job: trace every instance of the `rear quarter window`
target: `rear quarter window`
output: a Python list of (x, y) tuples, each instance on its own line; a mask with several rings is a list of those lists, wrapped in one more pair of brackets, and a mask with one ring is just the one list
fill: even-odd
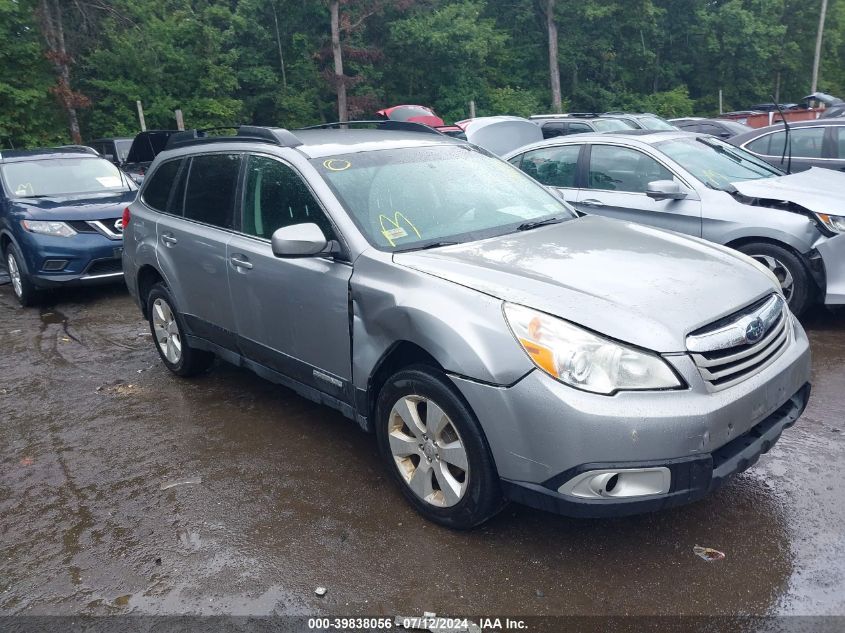
[(164, 163), (157, 168), (148, 181), (142, 195), (142, 199), (146, 205), (160, 212), (166, 212), (169, 196), (177, 177), (182, 161), (181, 159), (175, 159)]

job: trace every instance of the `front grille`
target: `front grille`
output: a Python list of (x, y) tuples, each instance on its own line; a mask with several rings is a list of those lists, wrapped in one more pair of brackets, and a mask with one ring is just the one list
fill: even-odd
[[(703, 379), (713, 391), (726, 389), (754, 375), (773, 362), (784, 351), (791, 341), (791, 317), (785, 303), (779, 295), (774, 295), (766, 300), (691, 335), (687, 339), (687, 347)], [(749, 332), (760, 335), (751, 342), (748, 338)]]
[(86, 272), (86, 276), (93, 276), (118, 273), (122, 271), (122, 259), (110, 259), (108, 260), (99, 260), (91, 264)]
[(79, 233), (95, 233), (98, 231), (87, 222), (82, 220), (73, 220), (66, 223)]

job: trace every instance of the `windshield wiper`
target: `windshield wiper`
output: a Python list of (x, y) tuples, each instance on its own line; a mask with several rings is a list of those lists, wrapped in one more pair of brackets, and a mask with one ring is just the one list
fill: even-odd
[(518, 231), (523, 231), (533, 229), (542, 226), (554, 224), (562, 222), (566, 219), (558, 216), (554, 216), (541, 220), (527, 222), (520, 224), (517, 228)]
[(406, 252), (411, 251), (424, 250), (454, 245), (459, 244), (459, 242), (453, 241), (436, 241), (417, 247), (412, 247), (401, 249), (393, 252)]

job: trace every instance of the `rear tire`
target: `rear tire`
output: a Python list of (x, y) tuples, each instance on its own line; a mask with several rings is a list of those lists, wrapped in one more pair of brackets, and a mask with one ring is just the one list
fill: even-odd
[(812, 280), (806, 267), (799, 257), (786, 248), (765, 242), (743, 244), (738, 250), (751, 257), (769, 269), (778, 279), (785, 297), (792, 312), (797, 316), (801, 316), (811, 304), (813, 300), (813, 289)]
[(438, 524), (455, 529), (470, 529), (492, 518), (504, 505), (498, 475), (484, 435), (472, 411), (442, 373), (430, 367), (417, 366), (400, 371), (389, 378), (381, 389), (376, 406), (375, 425), (379, 449), (383, 459), (407, 500), (424, 517)]
[(5, 256), (5, 264), (11, 280), (12, 288), (16, 298), (23, 307), (28, 307), (34, 305), (37, 301), (39, 294), (37, 289), (32, 282), (27, 271), (24, 260), (17, 246), (13, 243), (9, 243), (6, 249)]
[(162, 361), (171, 372), (183, 377), (189, 377), (206, 371), (211, 365), (215, 354), (194, 348), (188, 344), (183, 320), (176, 307), (168, 288), (163, 284), (157, 283), (152, 288), (147, 298), (147, 311), (150, 328), (154, 343)]

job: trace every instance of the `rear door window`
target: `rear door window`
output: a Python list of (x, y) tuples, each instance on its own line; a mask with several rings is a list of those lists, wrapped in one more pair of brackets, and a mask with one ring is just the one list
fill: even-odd
[(177, 159), (168, 161), (159, 166), (149, 179), (144, 188), (142, 199), (146, 205), (158, 211), (164, 212), (168, 212), (168, 201), (182, 163), (182, 159)]
[(588, 125), (584, 123), (576, 122), (570, 122), (569, 127), (568, 134), (576, 134), (580, 133), (593, 132), (592, 128)]
[(192, 157), (185, 194), (184, 218), (221, 228), (230, 229), (234, 227), (234, 206), (241, 159), (240, 154), (207, 154)]
[(565, 135), (567, 132), (566, 130), (567, 124), (563, 122), (551, 122), (543, 125), (542, 130), (544, 139), (552, 138)]
[[(825, 132), (825, 127), (807, 127), (791, 129), (791, 153), (793, 158), (823, 158), (823, 144)], [(763, 136), (748, 143), (747, 149), (761, 155), (781, 157), (785, 152), (786, 135), (784, 131), (780, 131)]]
[(576, 188), (577, 165), (580, 151), (583, 146), (579, 144), (546, 148), (530, 151), (523, 155), (521, 169), (543, 185), (561, 188)]

